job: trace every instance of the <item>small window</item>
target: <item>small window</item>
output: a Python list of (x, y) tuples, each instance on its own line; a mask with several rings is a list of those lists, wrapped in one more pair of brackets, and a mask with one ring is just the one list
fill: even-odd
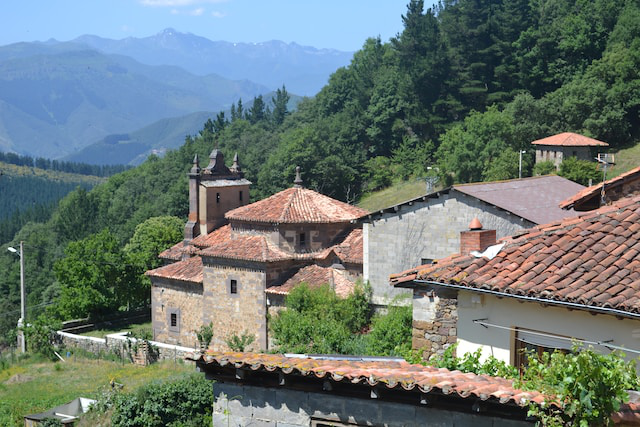
[(433, 263), (433, 259), (429, 258), (421, 258), (421, 265), (426, 265), (431, 264)]
[(233, 294), (237, 294), (237, 280), (233, 279), (231, 279), (230, 282), (230, 293)]
[(167, 321), (168, 323), (168, 331), (173, 332), (180, 333), (180, 309), (174, 308), (169, 308), (167, 313), (168, 315)]
[(299, 238), (299, 245), (302, 247), (306, 246), (306, 233), (300, 233)]
[(219, 203), (220, 203), (220, 193), (216, 193), (216, 202)]
[(243, 201), (243, 192), (241, 189), (239, 192), (239, 201)]

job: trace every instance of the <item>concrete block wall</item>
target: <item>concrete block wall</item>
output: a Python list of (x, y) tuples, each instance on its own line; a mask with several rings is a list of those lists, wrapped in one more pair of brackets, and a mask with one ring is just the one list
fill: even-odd
[(437, 198), (416, 202), (411, 206), (402, 204), (397, 212), (375, 216), (370, 222), (363, 224), (364, 247), (364, 279), (370, 282), (373, 292), (372, 300), (376, 304), (386, 304), (394, 297), (401, 294), (408, 295), (405, 290), (393, 289), (389, 284), (388, 275), (401, 272), (420, 265), (423, 259), (433, 260), (443, 258), (459, 252), (460, 244), (460, 232), (466, 230), (474, 217), (478, 218), (485, 229), (496, 229), (497, 239), (509, 235), (520, 229), (531, 227), (533, 223), (452, 189), (448, 194), (442, 194)]
[(291, 427), (311, 427), (313, 421), (324, 421), (328, 424), (332, 422), (368, 426), (461, 426), (488, 427), (501, 426), (510, 427), (532, 425), (526, 422), (432, 408), (422, 406), (397, 403), (376, 399), (363, 399), (332, 395), (328, 393), (320, 393), (306, 392), (281, 388), (277, 389), (215, 382), (213, 386), (215, 401), (213, 411), (213, 426), (226, 426), (241, 427), (250, 426)]

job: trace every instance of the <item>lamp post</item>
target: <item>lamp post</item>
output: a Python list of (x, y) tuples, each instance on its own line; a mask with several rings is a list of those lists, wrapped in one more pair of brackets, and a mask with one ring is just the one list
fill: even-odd
[(18, 254), (20, 261), (20, 275), (21, 297), (21, 317), (18, 321), (18, 339), (22, 353), (26, 353), (26, 344), (25, 339), (24, 332), (22, 328), (26, 323), (26, 298), (25, 293), (24, 270), (23, 243), (23, 241), (20, 241), (20, 247), (19, 251), (12, 247), (7, 247), (10, 252)]
[(522, 154), (526, 153), (526, 150), (519, 150), (519, 179), (523, 178), (522, 177)]

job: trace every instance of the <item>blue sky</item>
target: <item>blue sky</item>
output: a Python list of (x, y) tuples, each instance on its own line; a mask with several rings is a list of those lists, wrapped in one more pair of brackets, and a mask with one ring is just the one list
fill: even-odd
[(107, 38), (145, 37), (156, 34), (166, 28), (173, 28), (181, 32), (188, 32), (214, 40), (223, 40), (233, 42), (262, 42), (272, 40), (279, 40), (322, 48), (332, 48), (348, 51), (358, 50), (367, 38), (379, 36), (385, 42), (402, 30), (401, 16), (405, 13), (408, 0), (12, 0), (4, 1), (0, 9), (0, 46), (21, 41), (43, 41), (54, 38), (60, 41), (67, 41), (84, 34), (92, 34)]

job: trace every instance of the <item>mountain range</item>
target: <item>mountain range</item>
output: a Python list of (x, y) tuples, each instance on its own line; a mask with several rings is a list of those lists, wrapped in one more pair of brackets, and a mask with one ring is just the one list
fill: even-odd
[[(255, 96), (267, 93), (284, 84), (291, 93), (290, 83), (304, 93), (315, 93), (336, 69), (348, 63), (351, 54), (327, 49), (322, 50), (279, 42), (248, 44), (213, 42), (201, 37), (168, 29), (152, 37), (137, 39), (110, 40), (87, 35), (68, 42), (54, 41), (14, 44), (0, 47), (0, 150), (50, 158), (64, 158), (91, 163), (127, 163), (141, 161), (150, 151), (176, 147), (184, 141), (184, 136), (196, 132), (205, 121), (241, 98), (247, 103)], [(144, 135), (155, 140), (140, 140)], [(138, 137), (129, 135), (138, 131)], [(117, 135), (127, 135), (118, 140)], [(92, 149), (81, 151), (90, 145)]]

